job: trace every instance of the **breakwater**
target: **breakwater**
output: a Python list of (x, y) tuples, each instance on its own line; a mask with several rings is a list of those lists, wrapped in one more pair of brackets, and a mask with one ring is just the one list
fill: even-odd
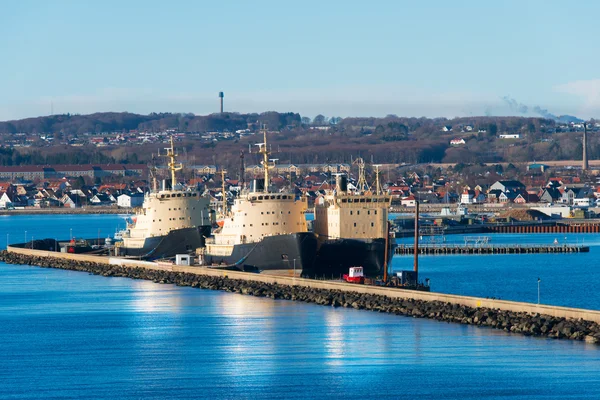
[[(535, 254), (558, 253), (580, 253), (589, 252), (589, 247), (580, 245), (420, 245), (417, 252), (422, 255), (469, 255), (504, 254)], [(399, 245), (394, 250), (395, 255), (410, 255), (414, 254), (414, 246), (410, 245)]]
[(340, 290), (278, 283), (276, 278), (273, 283), (262, 282), (258, 280), (234, 279), (227, 276), (214, 276), (198, 273), (172, 271), (141, 266), (127, 266), (44, 256), (38, 256), (1, 251), (0, 260), (6, 263), (28, 265), (86, 272), (109, 277), (125, 277), (133, 279), (144, 279), (159, 283), (222, 291), (269, 298), (291, 300), (336, 307), (344, 307), (390, 313), (400, 315), (495, 328), (514, 333), (552, 338), (565, 338), (575, 340), (584, 340), (591, 343), (600, 343), (600, 323), (580, 319), (571, 319), (543, 314), (512, 311), (486, 307), (472, 307), (452, 302), (412, 298), (408, 292), (406, 297), (359, 292), (362, 287), (357, 285), (357, 291)]

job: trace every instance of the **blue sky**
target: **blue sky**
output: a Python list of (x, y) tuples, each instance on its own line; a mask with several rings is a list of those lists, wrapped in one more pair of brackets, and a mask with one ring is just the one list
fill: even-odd
[(535, 115), (531, 108), (539, 106), (555, 114), (573, 114), (583, 117), (600, 117), (600, 56), (596, 44), (600, 29), (595, 20), (600, 13), (600, 1), (425, 1), (379, 0), (367, 1), (276, 1), (178, 0), (166, 1), (41, 1), (0, 1), (0, 120), (50, 114), (52, 103), (55, 113), (89, 113), (97, 111), (126, 111), (144, 113), (165, 111), (204, 114), (218, 111), (218, 91), (225, 91), (225, 110), (243, 112), (294, 111), (311, 117), (319, 113), (329, 116), (416, 116), (521, 115), (502, 98), (507, 96), (529, 106), (527, 115)]

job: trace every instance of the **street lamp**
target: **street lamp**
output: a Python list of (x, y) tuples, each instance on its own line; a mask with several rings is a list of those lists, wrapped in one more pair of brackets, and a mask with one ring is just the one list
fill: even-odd
[(538, 285), (538, 299), (537, 303), (539, 306), (540, 302), (540, 285), (541, 279), (538, 277), (537, 281)]
[(296, 260), (295, 258), (293, 259), (294, 265), (294, 279), (296, 276)]
[(72, 232), (72, 228), (70, 228), (70, 240), (74, 239), (73, 238)]
[(7, 245), (7, 249), (8, 249), (9, 243), (9, 233), (7, 233), (7, 242), (6, 240)]
[(27, 241), (27, 233), (26, 229), (24, 234), (25, 238), (25, 244)]

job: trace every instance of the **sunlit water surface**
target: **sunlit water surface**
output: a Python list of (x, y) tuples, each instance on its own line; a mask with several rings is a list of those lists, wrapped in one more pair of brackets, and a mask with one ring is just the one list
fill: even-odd
[[(315, 398), (563, 399), (600, 398), (600, 348), (585, 343), (518, 336), (494, 330), (362, 311), (342, 309), (137, 281), (123, 278), (107, 278), (77, 272), (0, 264), (0, 398), (123, 398), (127, 399), (202, 398), (252, 399), (257, 398)], [(571, 278), (564, 285), (574, 296), (545, 294), (547, 299), (599, 306), (592, 286), (577, 289), (584, 276), (595, 280), (594, 265), (589, 265), (597, 248), (587, 255), (527, 256), (422, 257), (421, 270), (431, 278), (435, 289), (449, 292), (495, 296), (527, 300), (534, 292), (530, 280), (541, 274), (546, 292), (564, 268)], [(74, 230), (74, 236), (95, 237), (98, 231), (112, 233), (122, 217), (104, 216), (0, 217), (0, 241), (7, 233), (17, 241), (27, 229), (30, 236), (66, 238)], [(404, 268), (412, 259), (406, 257), (394, 259), (395, 266)], [(594, 235), (583, 235), (587, 244), (593, 244)]]

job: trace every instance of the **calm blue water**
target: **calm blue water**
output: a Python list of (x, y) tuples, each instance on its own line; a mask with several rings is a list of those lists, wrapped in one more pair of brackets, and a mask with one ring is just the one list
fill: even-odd
[[(419, 261), (420, 278), (430, 278), (433, 289), (439, 292), (486, 297), (493, 297), (516, 301), (537, 302), (537, 279), (540, 278), (540, 303), (600, 310), (600, 270), (599, 266), (600, 244), (600, 234), (490, 234), (491, 244), (553, 244), (555, 238), (561, 243), (590, 245), (590, 253), (565, 254), (491, 255), (476, 255), (420, 256)], [(410, 255), (393, 258), (392, 268), (396, 270), (413, 268), (413, 259)], [(446, 243), (464, 243), (464, 235), (447, 235)], [(398, 241), (402, 243), (412, 243), (412, 239), (407, 238)], [(423, 237), (423, 243), (430, 241), (429, 237)], [(468, 235), (476, 237), (485, 235)]]
[[(0, 399), (51, 398), (123, 398), (127, 399), (200, 398), (250, 399), (259, 398), (301, 399), (340, 398), (542, 399), (591, 399), (600, 397), (600, 347), (583, 343), (514, 336), (500, 331), (368, 312), (333, 308), (173, 286), (119, 278), (107, 278), (76, 272), (0, 264)], [(10, 217), (0, 218), (0, 235), (21, 236), (26, 226), (42, 237), (54, 232), (59, 238), (68, 236), (70, 227), (82, 233), (73, 235), (94, 237), (98, 228), (113, 232), (119, 216)], [(457, 256), (455, 265), (438, 266), (440, 258), (424, 257), (420, 265), (433, 277), (434, 287), (447, 275), (458, 281), (454, 268), (461, 264)], [(492, 256), (483, 258), (476, 264), (490, 276), (506, 274)], [(529, 276), (529, 268), (517, 255), (508, 267), (521, 271), (520, 276)], [(471, 276), (472, 285), (485, 286)], [(587, 296), (596, 298), (596, 292), (588, 292)], [(396, 263), (410, 262), (401, 258)]]

